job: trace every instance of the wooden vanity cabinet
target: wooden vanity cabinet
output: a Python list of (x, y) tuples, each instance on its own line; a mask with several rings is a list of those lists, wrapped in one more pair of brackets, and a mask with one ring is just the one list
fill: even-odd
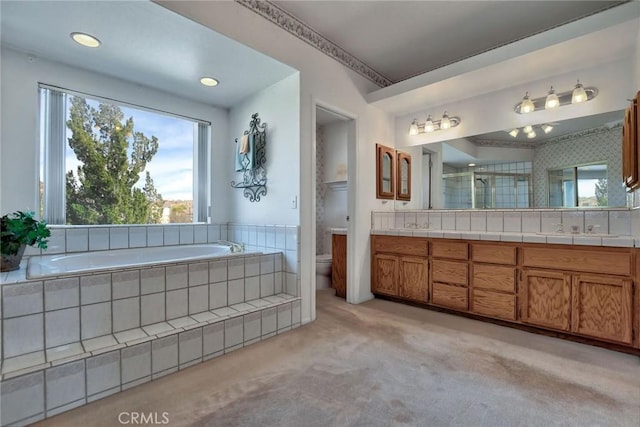
[(632, 272), (633, 256), (631, 251), (617, 248), (588, 249), (570, 248), (537, 248), (524, 247), (523, 252), (523, 264), (527, 267), (533, 264), (546, 269), (524, 269), (523, 307), (522, 322), (562, 330), (594, 338), (625, 344), (632, 344), (633, 336), (633, 285)]
[(572, 314), (571, 331), (580, 334), (628, 344), (632, 344), (632, 328), (633, 284), (632, 279), (590, 274), (579, 274), (573, 276), (572, 287)]
[(516, 246), (508, 244), (495, 244), (473, 243), (471, 249), (471, 256), (472, 262), (471, 267), (470, 312), (482, 315), (512, 321), (517, 320), (517, 293)]
[(469, 309), (468, 284), (468, 243), (464, 242), (435, 240), (432, 243), (432, 254), (431, 303), (441, 306), (458, 310), (465, 311)]
[(428, 302), (428, 244), (426, 239), (392, 236), (372, 236), (372, 292), (419, 302)]
[(342, 234), (332, 234), (332, 285), (336, 292), (336, 296), (343, 298), (346, 298), (347, 286), (347, 236)]
[(636, 249), (628, 248), (553, 245), (501, 242), (468, 241), (372, 235), (372, 290), (374, 294), (436, 306), (518, 324), (523, 324), (629, 347), (640, 348), (640, 297), (634, 281), (640, 280), (640, 254)]
[(571, 277), (568, 273), (553, 271), (529, 269), (523, 271), (522, 293), (523, 299), (521, 317), (522, 321), (533, 325), (565, 331), (569, 331), (571, 318)]

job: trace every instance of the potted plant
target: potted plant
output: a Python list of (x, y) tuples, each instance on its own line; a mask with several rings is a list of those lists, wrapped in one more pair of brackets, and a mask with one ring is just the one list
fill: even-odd
[(47, 249), (47, 239), (51, 234), (45, 222), (36, 220), (33, 216), (34, 212), (26, 212), (18, 211), (9, 215), (5, 215), (1, 217), (0, 237), (1, 243), (0, 248), (1, 256), (0, 271), (10, 271), (19, 269), (19, 265), (23, 255), (26, 245), (35, 246), (41, 249)]

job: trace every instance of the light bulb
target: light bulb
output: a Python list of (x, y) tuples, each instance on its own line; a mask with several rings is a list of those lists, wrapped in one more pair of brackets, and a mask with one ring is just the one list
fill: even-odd
[(527, 133), (531, 133), (533, 130), (533, 129), (531, 125), (528, 125), (523, 128), (523, 132), (529, 134)]
[(530, 139), (534, 138), (536, 137), (536, 133), (533, 129), (532, 131), (527, 133), (527, 137)]
[(510, 135), (515, 138), (519, 133), (519, 129), (517, 128), (515, 128), (509, 132)]
[(583, 102), (587, 100), (587, 95), (582, 84), (578, 81), (573, 91), (572, 96), (572, 102), (573, 104)]
[(446, 111), (445, 112), (442, 117), (440, 124), (440, 128), (444, 130), (448, 129), (451, 127), (451, 123)]
[(409, 131), (409, 135), (413, 136), (418, 134), (418, 130), (417, 121), (415, 118), (411, 124)]
[(553, 86), (551, 86), (550, 90), (546, 98), (545, 105), (545, 109), (551, 109), (555, 108), (559, 106), (559, 99), (555, 92), (553, 88)]
[(546, 133), (550, 133), (553, 128), (554, 127), (548, 124), (546, 124), (542, 126), (542, 130)]
[(536, 109), (533, 103), (528, 95), (527, 91), (520, 105), (520, 112), (523, 113), (527, 113), (532, 112)]
[(433, 132), (435, 128), (434, 127), (434, 126), (431, 115), (429, 115), (425, 123), (424, 128), (425, 132)]
[(93, 36), (89, 34), (77, 32), (70, 33), (70, 37), (77, 43), (83, 46), (93, 48), (98, 48), (101, 44), (100, 40)]

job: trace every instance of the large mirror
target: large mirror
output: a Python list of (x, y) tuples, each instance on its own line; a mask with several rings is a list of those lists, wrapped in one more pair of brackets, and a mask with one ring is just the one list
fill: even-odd
[(627, 196), (622, 180), (622, 154), (621, 150), (623, 111), (614, 111), (558, 122), (542, 123), (530, 129), (510, 129), (417, 147), (406, 147), (402, 149), (423, 158), (422, 162), (414, 162), (412, 203), (396, 201), (396, 209), (490, 209), (584, 207), (626, 207)]

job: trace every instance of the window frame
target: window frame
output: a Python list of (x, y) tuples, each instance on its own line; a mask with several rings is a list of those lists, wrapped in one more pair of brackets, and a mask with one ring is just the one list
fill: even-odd
[[(44, 183), (43, 196), (39, 195), (39, 208), (45, 221), (52, 225), (66, 225), (66, 205), (65, 182), (66, 169), (65, 160), (67, 122), (67, 97), (76, 96), (96, 101), (139, 110), (189, 121), (193, 123), (193, 179), (192, 183), (193, 215), (192, 222), (181, 224), (201, 224), (210, 222), (211, 202), (210, 192), (211, 174), (210, 162), (212, 125), (209, 121), (147, 106), (39, 82), (38, 84), (39, 120), (40, 127), (38, 181)], [(52, 93), (62, 95), (62, 110), (52, 110), (51, 98)], [(52, 126), (51, 116), (59, 117), (62, 111), (62, 126)], [(92, 226), (98, 224), (74, 224), (68, 226)], [(120, 225), (154, 225), (152, 224), (116, 224)], [(51, 181), (56, 183), (51, 190)], [(60, 103), (60, 98), (54, 100)]]

